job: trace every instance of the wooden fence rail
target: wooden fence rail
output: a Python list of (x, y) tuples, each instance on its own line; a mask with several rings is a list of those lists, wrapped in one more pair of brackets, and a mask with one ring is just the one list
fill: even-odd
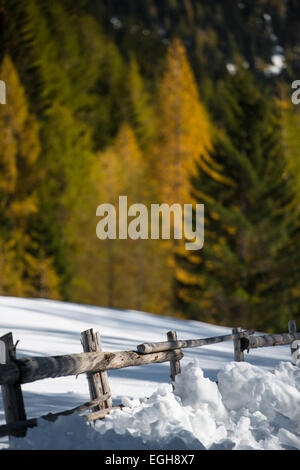
[[(245, 331), (237, 332), (230, 335), (221, 336), (209, 338), (189, 340), (184, 340), (149, 343), (144, 343), (137, 346), (139, 352), (145, 355), (151, 353), (184, 348), (200, 347), (203, 346), (230, 340), (236, 341), (237, 340), (241, 340), (242, 346), (242, 350), (254, 349), (254, 348), (274, 346), (291, 344), (294, 340), (300, 340), (300, 333), (286, 333), (270, 335), (256, 336), (249, 336), (255, 332), (252, 330), (247, 330)], [(238, 330), (237, 328), (233, 330)]]
[(300, 333), (294, 332), (296, 333), (288, 333), (269, 335), (258, 336), (244, 337), (241, 341), (242, 345), (242, 349), (245, 350), (254, 349), (262, 347), (267, 347), (283, 345), (291, 344), (296, 340), (300, 340)]
[[(45, 419), (46, 421), (53, 422), (60, 416), (66, 416), (70, 415), (74, 413), (82, 413), (91, 409), (95, 406), (99, 405), (102, 401), (107, 399), (109, 397), (105, 395), (102, 400), (95, 400), (83, 404), (71, 409), (56, 413), (49, 413), (38, 418), (33, 418), (15, 422), (8, 424), (0, 426), (0, 438), (9, 435), (14, 435), (18, 437), (22, 437), (25, 435), (27, 428), (32, 428), (38, 426), (38, 419)], [(113, 409), (121, 409), (123, 406), (116, 406), (109, 409), (105, 409), (83, 415), (82, 416), (87, 422), (92, 421), (96, 419), (101, 419), (107, 415)]]
[(106, 352), (89, 352), (76, 354), (48, 357), (42, 356), (21, 358), (0, 366), (0, 385), (13, 384), (17, 383), (21, 384), (30, 383), (38, 380), (75, 375), (90, 372), (104, 371), (148, 364), (168, 362), (172, 360), (179, 360), (184, 356), (180, 353), (172, 350), (144, 355), (134, 351)]
[(246, 330), (236, 334), (226, 335), (208, 338), (195, 339), (189, 340), (176, 340), (178, 341), (171, 340), (163, 342), (149, 343), (144, 343), (137, 346), (137, 351), (143, 354), (148, 354), (158, 352), (187, 348), (199, 347), (207, 345), (214, 344), (226, 341), (234, 340), (236, 337), (240, 338), (248, 336), (254, 333), (254, 330)]
[(183, 356), (182, 349), (209, 345), (231, 340), (234, 346), (234, 361), (244, 361), (244, 351), (261, 347), (266, 347), (290, 344), (293, 358), (299, 348), (300, 334), (297, 330), (295, 321), (291, 320), (288, 325), (288, 333), (269, 335), (253, 336), (254, 330), (243, 330), (239, 328), (233, 328), (232, 334), (214, 337), (188, 340), (178, 340), (176, 331), (168, 331), (166, 342), (144, 343), (137, 346), (137, 351), (103, 352), (101, 347), (100, 336), (91, 329), (81, 333), (83, 353), (48, 357), (34, 357), (16, 358), (16, 347), (13, 342), (11, 332), (0, 339), (0, 380), (6, 421), (6, 425), (0, 426), (0, 436), (11, 435), (22, 438), (26, 433), (27, 428), (36, 426), (38, 418), (27, 419), (24, 406), (21, 385), (43, 379), (76, 375), (86, 373), (90, 392), (90, 402), (62, 412), (41, 416), (46, 420), (53, 421), (62, 415), (69, 415), (75, 412), (80, 413), (90, 410), (88, 414), (83, 415), (84, 419), (91, 421), (105, 417), (113, 409), (122, 407), (112, 407), (112, 399), (106, 371), (114, 369), (157, 363), (170, 362), (170, 375), (173, 382), (180, 371), (180, 361)]

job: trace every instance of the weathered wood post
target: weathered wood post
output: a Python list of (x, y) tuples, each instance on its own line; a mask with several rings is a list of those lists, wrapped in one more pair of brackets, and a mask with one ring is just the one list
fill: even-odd
[[(103, 402), (99, 404), (92, 408), (94, 412), (98, 411), (104, 408), (111, 408), (112, 406), (111, 391), (109, 386), (107, 373), (106, 371), (100, 372), (95, 372), (87, 373), (87, 378), (89, 386), (90, 396), (91, 400), (100, 399), (104, 394), (108, 394), (109, 398)], [(83, 348), (84, 352), (101, 352), (102, 350), (99, 333), (94, 333), (92, 328), (81, 333), (82, 343)]]
[[(241, 346), (241, 338), (237, 337), (235, 337), (234, 339), (233, 337), (234, 351), (234, 361), (235, 361), (239, 362), (244, 361), (244, 353)], [(232, 334), (235, 335), (236, 335), (242, 331), (242, 328), (233, 328), (232, 330)]]
[[(291, 334), (295, 334), (297, 333), (297, 329), (296, 322), (294, 320), (290, 320), (288, 323), (288, 332)], [(290, 347), (291, 351), (292, 358), (293, 356), (296, 351), (299, 351), (299, 346), (298, 344), (295, 348), (293, 345), (293, 342), (292, 342)]]
[[(21, 387), (21, 384), (15, 384), (11, 385), (2, 385), (1, 387), (3, 404), (5, 415), (7, 425), (12, 424), (16, 422), (26, 420), (26, 415)], [(1, 347), (0, 348), (0, 364), (5, 364), (16, 359), (16, 349), (13, 342), (13, 338), (12, 333), (8, 333), (0, 338)], [(13, 436), (18, 437), (24, 437), (26, 434), (26, 429), (21, 431), (17, 431), (12, 433)]]
[[(175, 377), (176, 375), (181, 373), (180, 362), (180, 360), (171, 360), (170, 363), (170, 377), (173, 383), (175, 381)], [(172, 330), (167, 333), (167, 337), (168, 341), (177, 341), (177, 335), (176, 331)], [(180, 351), (181, 351), (181, 349), (177, 350)], [(173, 385), (173, 389), (174, 389), (174, 385), (172, 384)]]

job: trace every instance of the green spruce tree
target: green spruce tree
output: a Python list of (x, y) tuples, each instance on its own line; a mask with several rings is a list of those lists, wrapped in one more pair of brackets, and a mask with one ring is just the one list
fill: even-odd
[(217, 134), (209, 168), (199, 168), (198, 177), (193, 179), (193, 189), (196, 200), (205, 204), (205, 237), (204, 248), (197, 252), (190, 252), (178, 260), (177, 279), (177, 297), (184, 311), (195, 318), (236, 326), (268, 330), (286, 330), (288, 319), (299, 316), (300, 265), (299, 261), (300, 253), (299, 214), (291, 182), (287, 176), (284, 149), (279, 121), (270, 101), (262, 97), (249, 74), (243, 70), (228, 79), (223, 95), (223, 115), (225, 131)]

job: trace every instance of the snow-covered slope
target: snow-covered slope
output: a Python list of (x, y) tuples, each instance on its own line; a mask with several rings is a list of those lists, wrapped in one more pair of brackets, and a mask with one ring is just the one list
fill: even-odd
[[(165, 340), (167, 331), (176, 329), (179, 339), (188, 339), (220, 335), (230, 333), (231, 329), (194, 321), (186, 321), (133, 311), (108, 309), (97, 307), (53, 301), (4, 297), (0, 297), (0, 336), (10, 331), (14, 332), (14, 340), (20, 340), (17, 350), (19, 356), (40, 355), (52, 355), (81, 352), (80, 332), (91, 327), (100, 332), (103, 350), (110, 351), (135, 349), (138, 343)], [(44, 380), (22, 386), (28, 418), (49, 412), (69, 408), (88, 400), (88, 388), (85, 375), (81, 375), (77, 378), (73, 377)], [(125, 397), (137, 399), (148, 397), (156, 391), (159, 384), (169, 384), (154, 395), (153, 401), (161, 402), (160, 393), (170, 395), (169, 364), (154, 364), (146, 366), (134, 367), (109, 372), (109, 380), (115, 404)], [(231, 341), (204, 347), (184, 350), (183, 367), (193, 359), (198, 359), (198, 366), (203, 370), (204, 378), (193, 380), (209, 387), (217, 387), (209, 380), (205, 381), (205, 377), (216, 381), (218, 372), (233, 360), (233, 346)], [(252, 350), (246, 357), (246, 362), (258, 366), (259, 369), (246, 368), (242, 374), (259, 375), (257, 371), (272, 370), (279, 365), (280, 361), (290, 361), (289, 346)], [(230, 380), (234, 383), (234, 377), (241, 376), (241, 364), (235, 364), (223, 385), (223, 391)], [(2, 404), (0, 400), (0, 422), (4, 418)], [(253, 390), (254, 395), (257, 388), (258, 397), (262, 393), (256, 383)], [(177, 385), (178, 396), (182, 398), (183, 390)], [(130, 420), (133, 426), (137, 425), (136, 418)], [(211, 445), (211, 441), (216, 440), (216, 435), (206, 443)], [(192, 406), (189, 397), (186, 406)], [(110, 418), (105, 422), (112, 423), (114, 418)], [(134, 400), (135, 405), (141, 406), (139, 401)], [(126, 413), (122, 412), (125, 420)], [(195, 378), (197, 374), (193, 368)], [(184, 404), (182, 400), (181, 409)]]

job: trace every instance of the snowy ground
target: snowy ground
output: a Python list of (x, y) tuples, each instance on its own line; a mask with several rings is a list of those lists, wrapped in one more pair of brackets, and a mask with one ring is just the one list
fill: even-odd
[[(199, 348), (184, 350), (183, 373), (178, 376), (174, 395), (171, 391), (168, 364), (157, 364), (123, 369), (109, 372), (109, 380), (115, 404), (122, 402), (129, 407), (120, 412), (115, 412), (94, 427), (88, 427), (82, 419), (76, 416), (61, 418), (54, 424), (43, 423), (43, 434), (38, 428), (28, 431), (26, 439), (12, 439), (13, 448), (171, 448), (300, 448), (300, 369), (290, 364), (290, 350), (287, 346), (254, 350), (245, 355), (246, 364), (233, 363), (233, 346), (231, 341)], [(231, 329), (193, 321), (186, 321), (132, 311), (124, 311), (53, 301), (0, 297), (0, 336), (12, 330), (15, 341), (20, 340), (17, 351), (19, 356), (40, 355), (52, 355), (81, 352), (80, 332), (91, 327), (100, 332), (103, 349), (109, 351), (136, 349), (138, 343), (166, 340), (166, 331), (176, 329), (179, 339), (188, 339), (220, 335), (230, 333)], [(82, 375), (77, 378), (73, 377), (44, 380), (22, 386), (28, 418), (73, 407), (89, 399), (86, 377)], [(0, 399), (0, 421), (4, 420), (2, 403)], [(7, 440), (1, 439), (0, 446), (7, 447)], [(219, 380), (219, 389), (213, 381)], [(195, 358), (197, 362), (187, 366)]]

